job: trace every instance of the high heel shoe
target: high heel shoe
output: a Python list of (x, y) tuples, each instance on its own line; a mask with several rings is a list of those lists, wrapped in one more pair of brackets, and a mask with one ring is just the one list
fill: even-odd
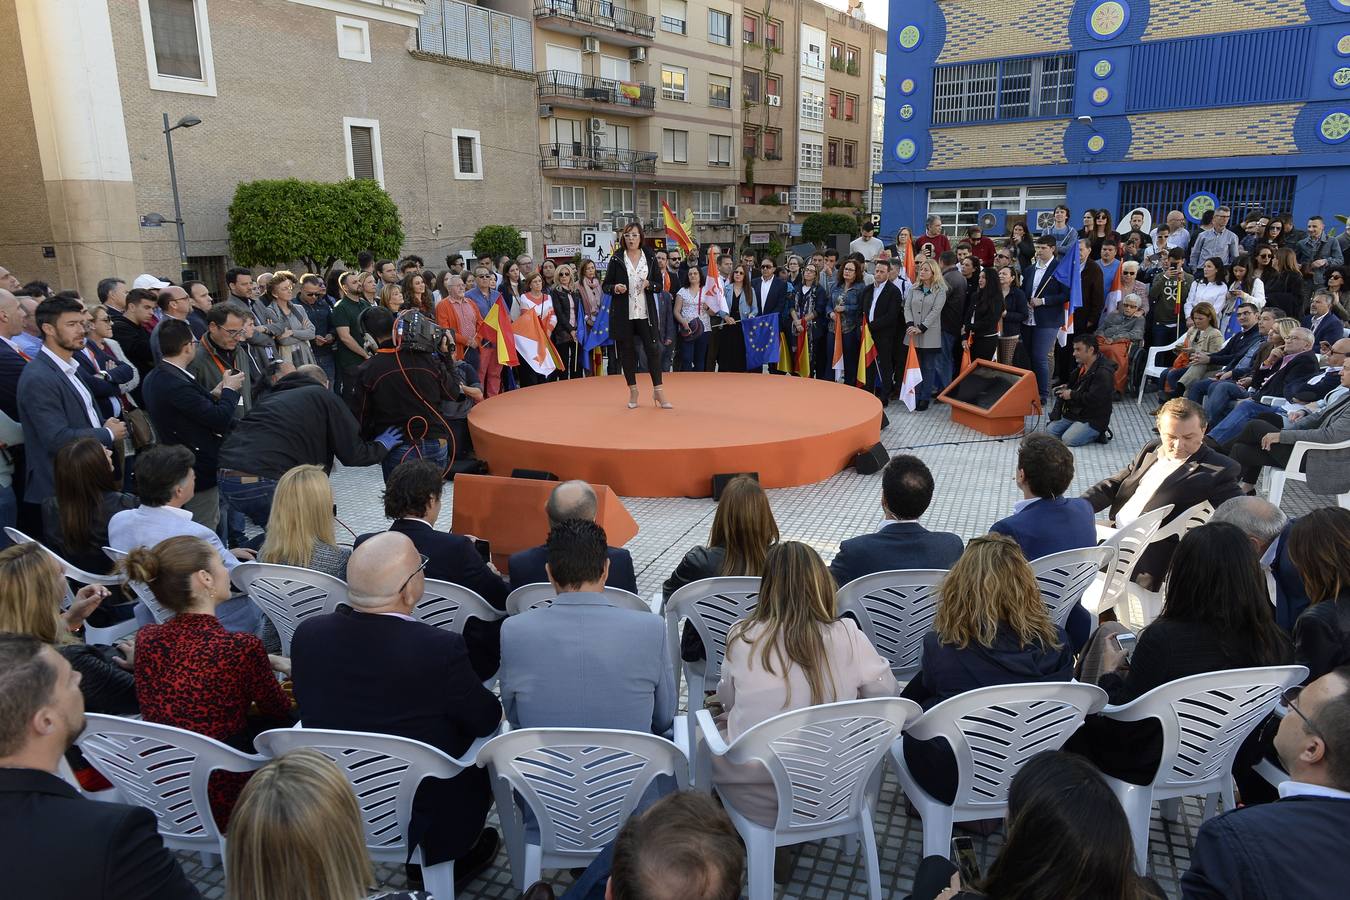
[(673, 409), (673, 406), (669, 402), (665, 400), (663, 390), (660, 388), (654, 388), (653, 398), (654, 402), (657, 407), (663, 409)]
[(636, 388), (632, 388), (630, 391), (630, 396), (627, 405), (627, 409), (636, 409), (638, 406), (638, 392)]

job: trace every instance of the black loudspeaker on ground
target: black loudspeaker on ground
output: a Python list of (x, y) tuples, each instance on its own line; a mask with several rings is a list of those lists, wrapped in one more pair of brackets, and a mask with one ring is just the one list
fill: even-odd
[(881, 443), (876, 443), (870, 448), (857, 454), (854, 458), (852, 465), (858, 473), (868, 475), (877, 473), (887, 464), (890, 458), (888, 452)]
[(511, 473), (511, 478), (519, 478), (552, 481), (560, 481), (559, 476), (549, 471), (518, 468), (514, 468)]
[(718, 501), (730, 480), (740, 475), (745, 475), (758, 482), (759, 478), (758, 472), (745, 472), (743, 473), (733, 473), (715, 474), (712, 479), (713, 485), (713, 500)]

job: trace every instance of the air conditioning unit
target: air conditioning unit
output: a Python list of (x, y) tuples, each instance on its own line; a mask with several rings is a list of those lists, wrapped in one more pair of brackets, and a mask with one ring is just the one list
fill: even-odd
[(538, 115), (542, 118), (547, 118), (553, 116), (553, 106), (549, 104), (540, 104), (538, 107)]
[(791, 200), (789, 192), (778, 192), (778, 198), (781, 205), (785, 205), (790, 204)]
[(606, 123), (602, 118), (594, 117), (588, 118), (588, 130), (593, 134), (603, 133), (605, 131)]
[(593, 36), (584, 36), (582, 42), (582, 53), (587, 54), (599, 53), (600, 47), (598, 38)]
[(748, 236), (750, 232), (750, 224), (743, 224), (739, 226), (739, 233), (743, 236)]
[(780, 234), (787, 235), (791, 233), (791, 227), (789, 223), (785, 222), (780, 224), (778, 229)]
[(638, 46), (630, 48), (629, 55), (630, 62), (643, 63), (647, 62), (647, 52), (645, 47)]
[(766, 99), (767, 105), (771, 107), (778, 107), (782, 105), (781, 96), (776, 94), (767, 94)]
[(603, 149), (605, 146), (605, 135), (600, 133), (590, 135), (590, 147), (597, 149)]
[(1005, 234), (1006, 230), (1007, 210), (987, 208), (978, 211), (976, 222), (985, 236), (999, 236)]
[(1050, 208), (1027, 209), (1026, 220), (1028, 224), (1028, 230), (1037, 233), (1054, 225), (1054, 210)]
[(726, 205), (723, 210), (723, 218), (727, 220), (733, 220), (737, 218), (738, 213), (737, 206), (733, 205)]

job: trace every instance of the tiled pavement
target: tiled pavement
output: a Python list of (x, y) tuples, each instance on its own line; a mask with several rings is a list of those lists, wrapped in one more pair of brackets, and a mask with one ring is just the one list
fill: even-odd
[[(937, 405), (925, 413), (911, 414), (892, 403), (891, 422), (881, 437), (890, 454), (913, 453), (926, 461), (938, 484), (933, 504), (923, 521), (929, 529), (954, 531), (966, 539), (986, 532), (991, 523), (1007, 514), (1021, 495), (1013, 483), (1017, 438), (988, 439), (950, 421), (945, 406)], [(842, 539), (874, 529), (880, 520), (880, 478), (847, 471), (814, 485), (768, 491), (782, 537), (808, 542), (829, 562)], [(637, 536), (626, 545), (633, 557), (641, 592), (646, 596), (659, 589), (687, 549), (706, 540), (715, 507), (710, 499), (631, 498), (624, 501), (640, 527)], [(922, 833), (919, 818), (910, 815), (888, 768), (875, 818), (884, 892), (905, 897), (921, 853)], [(864, 871), (855, 859), (845, 858), (839, 840), (804, 847), (791, 883), (780, 891), (780, 897), (811, 898), (865, 896), (866, 886)], [(1073, 494), (1121, 468), (1152, 435), (1153, 422), (1131, 401), (1117, 404), (1112, 423), (1115, 439), (1109, 444), (1078, 448)], [(1187, 799), (1180, 823), (1162, 823), (1155, 810), (1150, 846), (1152, 874), (1174, 897), (1199, 823), (1199, 801)], [(342, 522), (356, 533), (385, 529), (388, 523), (381, 513), (379, 468), (337, 470), (332, 478)], [(467, 898), (516, 898), (504, 849), (491, 869), (459, 896)], [(187, 871), (208, 897), (223, 897), (221, 868), (205, 869), (195, 855), (179, 854)], [(1292, 516), (1332, 500), (1309, 494), (1299, 482), (1287, 485), (1283, 507)], [(1003, 840), (1001, 833), (974, 840), (987, 870)], [(403, 887), (402, 867), (379, 866), (376, 875), (390, 888)], [(449, 528), (453, 488), (448, 485), (440, 527)], [(558, 893), (571, 880), (565, 871), (550, 876)], [(1028, 429), (1045, 425), (1028, 418)]]

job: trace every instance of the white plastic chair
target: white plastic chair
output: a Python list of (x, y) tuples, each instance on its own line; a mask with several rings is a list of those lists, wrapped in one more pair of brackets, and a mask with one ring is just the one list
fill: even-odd
[[(63, 611), (69, 609), (74, 601), (74, 593), (68, 581), (74, 581), (82, 585), (95, 585), (110, 586), (122, 584), (122, 579), (116, 575), (100, 575), (83, 570), (64, 559), (45, 545), (13, 527), (5, 527), (4, 532), (14, 544), (35, 543), (56, 561), (62, 572), (65, 590), (61, 605)], [(85, 623), (85, 643), (110, 645), (137, 630), (138, 622), (132, 618), (107, 627), (100, 628)]]
[[(972, 690), (939, 703), (905, 728), (905, 735), (893, 744), (890, 754), (902, 789), (921, 815), (923, 830), (923, 856), (948, 855), (953, 823), (1006, 816), (1008, 791), (1013, 777), (1025, 762), (1042, 751), (1057, 750), (1081, 726), (1086, 716), (1104, 707), (1108, 697), (1099, 687), (1073, 682), (1000, 685)], [(903, 754), (904, 741), (933, 739), (945, 737), (955, 757), (959, 779), (953, 804), (942, 803), (922, 789), (906, 767)]]
[(310, 616), (332, 612), (347, 599), (347, 584), (332, 576), (306, 568), (245, 561), (231, 571), (231, 580), (238, 589), (247, 594), (276, 627), (282, 646), (282, 655), (289, 657), (291, 641), (300, 622)]
[[(1335, 452), (1350, 453), (1350, 440), (1333, 443), (1317, 443), (1306, 441), (1299, 441), (1294, 444), (1287, 464), (1284, 468), (1269, 467), (1270, 484), (1268, 494), (1268, 501), (1277, 506), (1281, 503), (1285, 482), (1291, 480), (1307, 483), (1306, 473), (1300, 471), (1304, 462), (1304, 457), (1311, 452)], [(1338, 507), (1350, 508), (1350, 491), (1336, 495)]]
[(1064, 627), (1070, 615), (1103, 567), (1110, 569), (1116, 550), (1108, 546), (1094, 546), (1086, 548), (1073, 549), (1052, 554), (1030, 561), (1030, 565), (1051, 618), (1057, 626)]
[[(506, 599), (507, 615), (517, 615), (544, 606), (550, 605), (558, 593), (549, 582), (539, 582), (521, 586), (510, 593)], [(602, 592), (622, 608), (645, 612), (651, 612), (649, 604), (637, 595), (623, 589), (606, 585)]]
[[(477, 764), (488, 769), (505, 838), (514, 882), (518, 891), (540, 879), (542, 870), (584, 867), (611, 842), (639, 804), (652, 781), (660, 775), (674, 776), (680, 788), (687, 787), (687, 760), (679, 747), (664, 738), (633, 731), (596, 729), (534, 728), (508, 732), (491, 739), (477, 754)], [(538, 843), (527, 843), (524, 819), (517, 798), (530, 810), (539, 829)]]
[(1098, 574), (1081, 599), (1083, 607), (1094, 615), (1113, 608), (1120, 602), (1135, 567), (1138, 557), (1174, 506), (1168, 504), (1143, 514), (1126, 526), (1111, 530), (1101, 545), (1113, 548), (1115, 555), (1107, 571)]
[(211, 738), (171, 726), (93, 713), (86, 715), (86, 728), (76, 741), (86, 759), (119, 790), (121, 801), (146, 808), (155, 814), (160, 835), (168, 848), (200, 852), (204, 866), (216, 864), (212, 857), (225, 855), (225, 837), (218, 829), (212, 814), (207, 790), (209, 777), (213, 771), (252, 772), (268, 761), (265, 756), (246, 754)]
[(1136, 403), (1141, 403), (1144, 395), (1147, 382), (1150, 377), (1160, 379), (1169, 367), (1158, 365), (1157, 360), (1162, 353), (1177, 349), (1184, 343), (1184, 334), (1181, 334), (1173, 343), (1163, 346), (1156, 346), (1149, 349), (1145, 367), (1141, 376), (1137, 399)]
[[(433, 746), (404, 737), (348, 731), (296, 727), (266, 731), (255, 738), (256, 747), (273, 757), (301, 748), (317, 750), (334, 761), (351, 783), (361, 810), (363, 828), (370, 857), (377, 862), (402, 863), (409, 858), (407, 836), (415, 793), (425, 778), (449, 779), (472, 767), (474, 755), (484, 742), (472, 744), (462, 759), (456, 759)], [(423, 866), (421, 848), (413, 849), (410, 861), (423, 867), (423, 878), (429, 894), (451, 900), (455, 897), (454, 860), (431, 866)]]
[(424, 595), (412, 611), (413, 617), (439, 628), (461, 634), (467, 621), (472, 618), (488, 621), (495, 621), (504, 617), (506, 613), (493, 607), (478, 593), (466, 587), (441, 580), (425, 579)]
[[(162, 624), (174, 616), (174, 612), (163, 606), (157, 601), (152, 592), (144, 583), (127, 579), (125, 583), (130, 588), (137, 598), (147, 609), (158, 624)], [(127, 557), (127, 552), (104, 546), (103, 551), (115, 564), (123, 561)]]
[(1147, 873), (1149, 826), (1153, 801), (1200, 795), (1206, 796), (1202, 819), (1207, 820), (1214, 815), (1220, 795), (1227, 811), (1235, 808), (1231, 767), (1242, 742), (1271, 713), (1283, 690), (1306, 679), (1309, 670), (1300, 665), (1228, 670), (1185, 677), (1153, 689), (1128, 704), (1105, 707), (1102, 716), (1122, 723), (1156, 719), (1162, 728), (1162, 757), (1152, 784), (1141, 786), (1106, 776), (1107, 783), (1119, 799), (1131, 827), (1138, 873)]
[[(1165, 595), (1163, 585), (1156, 591), (1147, 590), (1132, 580), (1124, 584), (1124, 595), (1117, 604), (1116, 608), (1119, 621), (1136, 631), (1152, 623), (1161, 612)], [(1167, 523), (1160, 526), (1153, 534), (1146, 546), (1176, 538), (1180, 539), (1192, 529), (1206, 523), (1214, 512), (1214, 507), (1207, 501), (1202, 501)]]
[[(678, 695), (682, 671), (689, 689), (686, 717), (686, 752), (690, 759), (692, 777), (696, 725), (694, 716), (703, 705), (703, 698), (709, 685), (716, 686), (719, 681), (728, 632), (735, 623), (747, 617), (757, 605), (760, 578), (751, 576), (721, 576), (694, 581), (679, 588), (671, 596), (664, 609), (668, 652), (674, 668), (674, 686)], [(702, 642), (706, 659), (692, 664), (681, 659), (680, 621), (689, 621)]]
[(836, 603), (839, 615), (850, 613), (855, 617), (863, 633), (880, 654), (887, 659), (897, 680), (908, 681), (920, 670), (923, 637), (931, 630), (938, 604), (938, 587), (948, 570), (918, 569), (885, 571), (859, 577), (839, 588)]
[(761, 763), (767, 770), (777, 796), (777, 819), (772, 827), (757, 823), (736, 807), (735, 794), (718, 790), (728, 814), (747, 846), (749, 900), (770, 900), (774, 895), (774, 848), (834, 837), (861, 837), (870, 898), (880, 900), (882, 893), (869, 783), (908, 721), (920, 715), (919, 705), (903, 698), (877, 698), (839, 702), (785, 712), (753, 726), (728, 746), (708, 710), (699, 710), (697, 718), (703, 740), (699, 745), (699, 783), (718, 788), (711, 774), (712, 754), (738, 765)]

